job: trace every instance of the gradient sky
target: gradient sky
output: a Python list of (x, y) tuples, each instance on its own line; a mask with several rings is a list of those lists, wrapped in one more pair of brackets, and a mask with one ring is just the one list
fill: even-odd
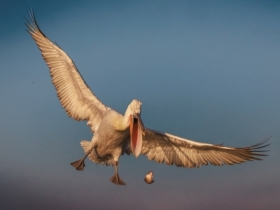
[[(255, 209), (280, 209), (280, 152), (280, 109), (280, 5), (279, 1), (118, 1), (65, 1), (13, 0), (0, 2), (0, 93), (1, 97), (0, 110), (0, 209), (100, 209), (162, 209)], [(92, 136), (85, 122), (78, 122), (68, 117), (60, 104), (50, 78), (48, 69), (30, 35), (25, 31), (24, 16), (28, 17), (27, 9), (30, 5), (34, 9), (38, 23), (44, 33), (52, 40), (58, 43), (75, 62), (86, 82), (103, 103), (123, 113), (131, 100), (137, 98), (143, 102), (142, 116), (145, 126), (202, 142), (217, 143), (239, 147), (253, 145), (272, 134), (269, 156), (262, 161), (255, 161), (233, 166), (205, 166), (198, 169), (179, 168), (149, 161), (143, 156), (137, 159), (132, 156), (123, 156), (120, 160), (120, 175), (128, 186), (122, 187), (113, 185), (109, 179), (113, 174), (113, 168), (95, 164), (87, 160), (85, 170), (81, 172), (75, 171), (70, 163), (82, 157), (83, 153), (79, 143), (82, 140), (90, 140)], [(143, 180), (145, 175), (149, 170), (154, 170), (155, 184), (147, 185)]]

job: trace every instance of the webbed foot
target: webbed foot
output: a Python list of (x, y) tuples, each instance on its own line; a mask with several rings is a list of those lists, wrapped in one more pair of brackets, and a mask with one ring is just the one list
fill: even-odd
[(115, 175), (117, 174), (113, 175), (110, 179), (112, 182), (113, 183), (117, 185), (126, 185), (126, 183), (118, 176), (120, 175)]
[(110, 179), (112, 182), (113, 183), (117, 185), (126, 185), (126, 183), (119, 177), (118, 170), (118, 161), (115, 161), (113, 162), (114, 170), (115, 173), (114, 174)]
[(76, 170), (81, 170), (82, 171), (84, 169), (85, 165), (84, 161), (87, 156), (91, 153), (92, 149), (88, 151), (85, 156), (81, 159), (71, 163), (72, 166), (76, 168)]
[(85, 167), (84, 158), (80, 160), (78, 160), (76, 161), (71, 163), (72, 166), (76, 168), (76, 170), (78, 170), (82, 171), (84, 168)]

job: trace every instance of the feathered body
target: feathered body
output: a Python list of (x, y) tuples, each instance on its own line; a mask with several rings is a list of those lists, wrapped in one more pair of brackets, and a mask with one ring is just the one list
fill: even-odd
[(114, 161), (118, 161), (119, 157), (123, 154), (124, 149), (129, 143), (129, 127), (128, 120), (121, 114), (112, 109), (108, 109), (105, 113), (100, 124), (98, 129), (95, 133), (93, 137), (91, 142), (87, 141), (82, 141), (81, 144), (86, 154), (92, 147), (96, 148), (88, 155), (89, 159), (98, 164), (113, 165)]
[(43, 58), (49, 67), (52, 80), (54, 86), (61, 104), (69, 116), (76, 120), (86, 120), (89, 127), (94, 135), (91, 141), (82, 141), (81, 144), (86, 154), (83, 159), (70, 163), (78, 170), (83, 170), (84, 166), (84, 159), (87, 157), (94, 162), (109, 165), (113, 165), (115, 169), (115, 174), (111, 179), (112, 183), (123, 185), (125, 184), (118, 175), (118, 161), (121, 154), (128, 153), (133, 153), (137, 158), (139, 154), (146, 155), (149, 160), (154, 160), (159, 163), (165, 163), (170, 165), (175, 164), (176, 166), (194, 168), (210, 164), (217, 165), (230, 164), (238, 164), (246, 161), (259, 160), (261, 156), (266, 156), (264, 148), (270, 144), (265, 144), (269, 138), (264, 140), (259, 143), (249, 147), (240, 148), (228, 147), (222, 145), (203, 143), (190, 140), (166, 133), (144, 127), (140, 117), (142, 103), (137, 100), (132, 100), (127, 109), (124, 115), (121, 114), (106, 106), (98, 99), (85, 82), (71, 58), (56, 44), (49, 40), (40, 29), (35, 19), (34, 13), (30, 9), (30, 17), (31, 21), (27, 23), (28, 31), (36, 43), (42, 54)]

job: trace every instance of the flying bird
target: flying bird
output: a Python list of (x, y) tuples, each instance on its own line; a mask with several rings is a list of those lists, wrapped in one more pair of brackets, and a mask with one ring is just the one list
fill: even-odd
[(158, 131), (145, 127), (141, 119), (141, 102), (135, 99), (129, 104), (124, 114), (118, 112), (102, 103), (90, 89), (82, 77), (72, 59), (55, 43), (49, 40), (47, 36), (43, 33), (37, 24), (33, 10), (30, 9), (29, 14), (30, 18), (26, 24), (28, 28), (27, 30), (34, 40), (41, 52), (43, 58), (49, 67), (51, 78), (61, 104), (69, 116), (78, 121), (86, 121), (93, 135), (91, 141), (80, 141), (85, 154), (83, 158), (70, 164), (78, 170), (83, 170), (85, 166), (84, 160), (88, 157), (92, 161), (97, 164), (102, 164), (114, 166), (114, 175), (110, 178), (114, 184), (121, 185), (126, 185), (119, 175), (118, 170), (119, 159), (121, 155), (132, 154), (137, 158), (140, 154), (146, 155), (149, 160), (153, 160), (159, 163), (164, 163), (181, 167), (196, 168), (205, 165), (212, 164), (217, 166), (237, 164), (253, 160), (260, 160), (260, 156), (266, 156), (264, 148), (270, 144), (266, 144), (268, 138), (252, 146), (241, 148), (227, 147), (222, 145), (218, 145), (198, 142), (183, 138), (163, 132)]

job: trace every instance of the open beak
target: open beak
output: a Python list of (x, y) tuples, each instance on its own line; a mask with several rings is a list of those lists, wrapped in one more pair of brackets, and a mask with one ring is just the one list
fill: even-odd
[(135, 157), (137, 157), (140, 155), (142, 147), (142, 134), (144, 137), (145, 133), (145, 129), (143, 123), (141, 119), (140, 114), (133, 114), (135, 115), (130, 115), (130, 141), (131, 149)]

